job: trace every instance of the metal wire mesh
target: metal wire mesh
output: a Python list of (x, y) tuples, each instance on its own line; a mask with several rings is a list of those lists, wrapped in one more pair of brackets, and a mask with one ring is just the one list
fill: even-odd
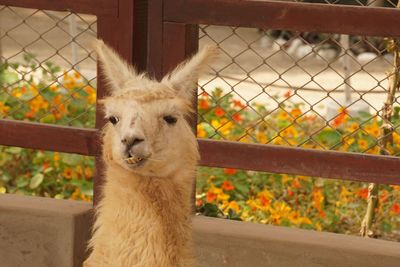
[(0, 118), (4, 118), (85, 127), (94, 127), (95, 121), (96, 81), (96, 60), (89, 44), (97, 37), (96, 16), (78, 14), (70, 12), (61, 12), (0, 6), (0, 79)]
[[(198, 132), (199, 137), (271, 144), (285, 145), (321, 149), (331, 149), (354, 152), (381, 153), (396, 155), (400, 152), (400, 139), (397, 132), (399, 125), (399, 108), (395, 108), (392, 125), (395, 130), (392, 145), (388, 148), (381, 145), (382, 108), (388, 91), (388, 72), (393, 68), (393, 58), (386, 38), (317, 33), (297, 33), (282, 31), (203, 25), (200, 29), (199, 42), (201, 46), (208, 43), (218, 44), (222, 54), (209, 76), (200, 81)], [(396, 97), (395, 104), (399, 103)]]

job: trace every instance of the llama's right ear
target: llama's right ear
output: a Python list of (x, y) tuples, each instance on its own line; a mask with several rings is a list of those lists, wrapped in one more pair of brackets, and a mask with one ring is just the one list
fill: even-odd
[(217, 46), (211, 45), (207, 45), (200, 51), (190, 59), (184, 62), (177, 67), (170, 73), (163, 78), (162, 82), (166, 83), (170, 85), (177, 90), (177, 96), (186, 99), (191, 100), (194, 95), (193, 89), (194, 91), (197, 87), (197, 81), (200, 75), (204, 73), (207, 68), (208, 64), (214, 60), (219, 55), (219, 51)]
[(107, 81), (110, 85), (113, 92), (122, 88), (125, 83), (129, 80), (134, 78), (138, 75), (132, 66), (131, 66), (116, 53), (113, 49), (108, 46), (101, 40), (96, 40), (94, 47), (96, 51), (98, 56), (98, 60), (103, 71), (105, 77)]

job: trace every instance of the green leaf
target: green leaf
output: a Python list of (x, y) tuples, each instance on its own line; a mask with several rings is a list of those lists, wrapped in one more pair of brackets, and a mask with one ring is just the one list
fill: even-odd
[(31, 189), (35, 189), (36, 188), (43, 182), (44, 176), (42, 173), (38, 173), (34, 176), (33, 176), (30, 182), (29, 186)]
[(7, 152), (13, 154), (20, 154), (22, 149), (18, 147), (9, 147), (11, 148), (7, 148), (6, 151)]

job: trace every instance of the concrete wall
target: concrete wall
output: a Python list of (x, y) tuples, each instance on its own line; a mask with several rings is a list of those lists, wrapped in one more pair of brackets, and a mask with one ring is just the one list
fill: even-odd
[[(203, 267), (238, 266), (245, 267), (268, 266), (360, 266), (364, 267), (373, 266), (400, 266), (400, 243), (367, 239), (357, 237), (256, 224), (202, 217), (195, 217), (194, 222), (194, 232), (195, 246), (198, 265)], [(9, 195), (0, 195), (0, 267), (28, 266), (32, 267), (55, 266), (59, 267), (68, 266), (79, 266), (85, 256), (85, 244), (90, 232), (89, 228), (92, 216), (91, 204), (82, 202), (49, 199)]]

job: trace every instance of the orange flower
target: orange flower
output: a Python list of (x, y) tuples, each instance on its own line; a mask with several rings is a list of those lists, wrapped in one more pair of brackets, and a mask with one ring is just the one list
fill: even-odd
[(199, 106), (201, 110), (202, 109), (205, 110), (209, 108), (209, 102), (207, 100), (203, 99), (202, 98), (199, 102)]
[(63, 172), (63, 174), (64, 178), (69, 180), (70, 179), (72, 178), (73, 173), (72, 169), (68, 167), (69, 168), (65, 168)]
[(396, 212), (394, 213), (400, 214), (400, 205), (398, 203), (394, 203), (392, 207), (391, 206), (391, 211)]
[(289, 90), (285, 92), (284, 97), (287, 98), (288, 98), (292, 95), (291, 90)]
[(224, 173), (229, 175), (233, 175), (237, 173), (237, 170), (235, 169), (229, 168), (225, 168), (224, 171)]
[(299, 117), (302, 113), (300, 109), (298, 108), (294, 108), (293, 110), (292, 108), (291, 115), (295, 118)]
[(208, 191), (206, 194), (207, 202), (212, 202), (216, 200), (217, 196), (218, 195), (212, 192)]
[(348, 116), (347, 115), (348, 113), (346, 109), (342, 109), (338, 116), (336, 116), (332, 123), (332, 124), (334, 127), (338, 127), (339, 126), (345, 122)]
[(301, 184), (297, 178), (296, 178), (292, 181), (291, 186), (294, 188), (301, 188)]
[(367, 199), (368, 195), (368, 188), (362, 188), (364, 189), (360, 189), (357, 193), (358, 196), (363, 199)]
[(216, 107), (215, 111), (215, 115), (219, 117), (222, 117), (225, 113), (225, 111), (220, 107)]
[(202, 92), (201, 95), (201, 97), (208, 98), (209, 96), (210, 95), (206, 92)]
[(235, 189), (235, 188), (230, 181), (225, 180), (222, 185), (221, 188), (226, 191), (231, 191)]
[(264, 195), (262, 194), (260, 197), (260, 201), (262, 206), (264, 206), (264, 207), (269, 205), (271, 202), (271, 200)]
[(237, 113), (233, 115), (232, 118), (233, 120), (239, 123), (242, 121), (241, 115), (238, 113)]
[(288, 196), (292, 197), (294, 194), (294, 192), (290, 189), (288, 189), (287, 192)]
[(384, 190), (382, 191), (381, 192), (379, 198), (381, 202), (386, 202), (389, 197), (388, 195), (388, 191)]
[(203, 200), (201, 199), (197, 199), (196, 202), (196, 206), (199, 207), (203, 205)]
[(233, 100), (234, 107), (238, 107), (242, 109), (246, 107), (246, 105), (245, 105), (239, 100)]
[(31, 110), (32, 111), (27, 112), (25, 115), (25, 117), (31, 119), (35, 117), (35, 112)]
[(43, 170), (45, 170), (49, 168), (50, 167), (50, 163), (48, 162), (44, 162), (42, 166), (43, 168)]
[(91, 168), (87, 167), (84, 169), (85, 177), (88, 181), (89, 180), (93, 177), (93, 170)]

